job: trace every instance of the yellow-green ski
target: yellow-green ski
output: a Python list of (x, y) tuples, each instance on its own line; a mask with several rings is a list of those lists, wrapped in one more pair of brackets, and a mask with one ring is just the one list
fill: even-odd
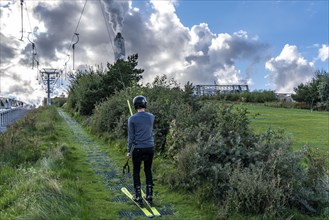
[(128, 190), (126, 187), (122, 187), (121, 190), (122, 192), (136, 204), (147, 217), (152, 218), (153, 216), (153, 215), (149, 210), (144, 207), (139, 206), (139, 204), (134, 200), (133, 196)]
[(155, 207), (150, 205), (146, 199), (146, 196), (143, 190), (140, 192), (142, 192), (142, 196), (145, 202), (151, 210), (153, 214), (153, 215), (159, 217), (157, 216), (161, 216), (161, 215)]

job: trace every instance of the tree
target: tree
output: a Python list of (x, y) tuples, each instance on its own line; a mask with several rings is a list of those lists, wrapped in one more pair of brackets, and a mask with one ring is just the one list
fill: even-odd
[(110, 95), (113, 95), (115, 91), (119, 91), (132, 86), (137, 83), (142, 79), (142, 75), (141, 74), (145, 71), (142, 69), (138, 69), (136, 68), (138, 64), (138, 56), (139, 55), (136, 54), (129, 56), (127, 61), (121, 60), (119, 60), (115, 63), (113, 65), (109, 63), (107, 65), (107, 69), (108, 69), (105, 74), (102, 81), (102, 85), (107, 97)]
[(326, 106), (326, 110), (329, 110), (329, 73), (324, 71), (322, 71), (322, 75), (320, 77), (320, 81), (318, 85), (318, 89), (319, 97), (323, 106)]
[(329, 79), (329, 75), (326, 71), (322, 70), (324, 71), (316, 71), (314, 76), (310, 82), (304, 84), (302, 83), (298, 85), (298, 86), (294, 88), (295, 94), (292, 95), (292, 97), (295, 101), (308, 103), (307, 104), (312, 108), (316, 105), (320, 106), (325, 104), (328, 100), (329, 88), (329, 82), (328, 84)]
[(137, 84), (142, 77), (143, 69), (137, 69), (138, 61), (138, 55), (136, 54), (128, 57), (128, 61), (119, 60), (113, 64), (107, 63), (107, 70), (104, 72), (102, 68), (98, 67), (95, 71), (91, 68), (85, 71), (81, 71), (75, 76), (71, 76), (71, 84), (69, 88), (68, 103), (67, 107), (73, 111), (73, 112), (77, 112), (82, 115), (91, 115), (94, 109), (96, 104), (115, 94), (117, 92)]

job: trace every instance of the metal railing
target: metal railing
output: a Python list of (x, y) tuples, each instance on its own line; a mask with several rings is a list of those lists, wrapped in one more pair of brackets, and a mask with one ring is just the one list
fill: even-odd
[(29, 110), (30, 109), (23, 108), (19, 107), (21, 108), (2, 109), (0, 109), (0, 132), (2, 132), (6, 130), (7, 125), (9, 125), (17, 120), (18, 120), (24, 117)]

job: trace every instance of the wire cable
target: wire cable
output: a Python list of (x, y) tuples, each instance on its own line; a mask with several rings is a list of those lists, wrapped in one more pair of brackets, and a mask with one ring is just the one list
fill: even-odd
[[(32, 54), (33, 64), (34, 66), (34, 61), (36, 61), (37, 67), (38, 70), (39, 63), (39, 59), (37, 58), (38, 56), (38, 51), (35, 43), (32, 43)], [(35, 37), (35, 35), (33, 29), (32, 31), (32, 27), (30, 19), (29, 13), (26, 2), (24, 0), (23, 2), (24, 4), (27, 17), (30, 30), (30, 32), (32, 35), (32, 41)], [(33, 70), (33, 65), (32, 68)]]
[(86, 7), (87, 1), (89, 0), (86, 0), (82, 9), (77, 25), (74, 32), (73, 33), (72, 37), (71, 42), (67, 50), (66, 56), (70, 55), (69, 54), (69, 52), (72, 46), (75, 35), (75, 33), (77, 33), (78, 28), (80, 24), (82, 16)]
[(20, 0), (21, 10), (21, 33), (22, 31), (21, 35), (21, 39), (19, 40), (23, 41), (23, 30), (24, 32), (23, 25), (24, 27), (23, 22), (23, 2), (25, 1), (21, 0)]
[[(102, 6), (101, 0), (99, 0), (100, 7), (103, 15), (104, 20), (107, 30), (108, 35), (110, 40), (111, 47), (113, 52), (114, 55), (115, 53), (114, 47), (110, 32), (108, 25), (108, 21), (106, 19), (105, 13)], [(118, 68), (118, 71), (120, 75), (121, 80), (121, 84), (122, 84), (124, 89), (126, 88), (125, 84), (123, 80), (122, 74), (120, 68)]]
[(32, 32), (32, 28), (29, 15), (27, 7), (26, 2), (24, 2), (26, 14), (27, 14), (28, 23), (30, 28), (30, 30), (32, 33), (33, 36), (35, 34)]
[(105, 13), (102, 6), (101, 0), (99, 0), (100, 8), (102, 12), (104, 20), (107, 30), (108, 36), (109, 36), (111, 47), (114, 55), (114, 47), (110, 32), (108, 25), (108, 21), (106, 19)]

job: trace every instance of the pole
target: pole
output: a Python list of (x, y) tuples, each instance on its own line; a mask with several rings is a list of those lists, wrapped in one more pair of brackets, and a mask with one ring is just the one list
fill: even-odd
[(21, 30), (22, 34), (21, 35), (21, 39), (20, 39), (22, 42), (23, 38), (23, 2), (25, 1), (21, 0), (20, 2), (21, 8)]
[(47, 105), (51, 105), (50, 94), (50, 75), (51, 74), (47, 73)]
[[(123, 174), (125, 174), (125, 169), (128, 168), (128, 173), (130, 173), (130, 169), (129, 164), (130, 157), (129, 156), (124, 166), (123, 167)], [(133, 114), (131, 106), (129, 101), (127, 98), (128, 109), (129, 107), (130, 115), (132, 116)], [(130, 152), (129, 152), (130, 154), (131, 156), (134, 149), (134, 144), (131, 148)]]
[(75, 46), (79, 41), (79, 33), (75, 33), (76, 38), (77, 36), (77, 41), (72, 45), (73, 53), (73, 71), (75, 68), (74, 66), (75, 56), (74, 54)]
[(45, 86), (47, 86), (46, 90), (47, 94), (47, 105), (51, 105), (51, 98), (50, 94), (52, 91), (51, 85), (52, 86), (54, 86), (57, 81), (57, 79), (59, 76), (58, 70), (56, 69), (43, 69), (43, 71), (41, 71), (42, 75), (41, 73), (42, 80)]
[(131, 116), (133, 115), (132, 109), (130, 103), (128, 99), (127, 102)]

